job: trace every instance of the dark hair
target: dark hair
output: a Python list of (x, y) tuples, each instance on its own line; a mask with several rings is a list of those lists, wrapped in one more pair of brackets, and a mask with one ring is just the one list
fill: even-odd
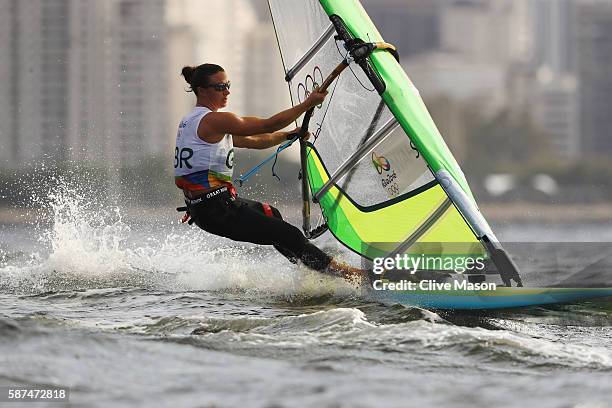
[(197, 87), (204, 87), (209, 85), (209, 77), (219, 72), (224, 72), (224, 70), (221, 66), (214, 64), (205, 64), (207, 63), (196, 66), (198, 67), (188, 66), (183, 67), (181, 74), (185, 79), (190, 86), (189, 92), (194, 92), (197, 96)]

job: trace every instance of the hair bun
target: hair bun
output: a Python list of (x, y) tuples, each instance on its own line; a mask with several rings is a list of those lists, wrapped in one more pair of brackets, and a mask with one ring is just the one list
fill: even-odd
[(224, 69), (220, 66), (215, 64), (205, 63), (198, 66), (183, 66), (181, 73), (189, 85), (187, 92), (193, 92), (197, 94), (198, 87), (206, 87), (209, 83), (211, 76), (219, 72), (224, 72)]
[(193, 76), (195, 71), (195, 67), (190, 66), (186, 66), (182, 68), (181, 74), (185, 79), (187, 83), (191, 84)]

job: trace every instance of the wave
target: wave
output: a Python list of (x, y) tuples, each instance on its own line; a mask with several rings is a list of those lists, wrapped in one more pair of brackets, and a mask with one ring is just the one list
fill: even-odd
[(178, 224), (172, 209), (168, 209), (168, 217), (144, 229), (133, 224), (120, 206), (108, 205), (103, 198), (93, 196), (82, 187), (59, 181), (44, 200), (36, 199), (48, 209), (50, 223), (36, 223), (30, 227), (39, 240), (36, 250), (26, 254), (9, 253), (4, 248), (0, 261), (0, 292), (27, 294), (119, 287), (146, 288), (173, 291), (208, 290), (231, 290), (247, 292), (257, 296), (275, 295), (292, 296), (324, 296), (332, 294), (354, 295), (358, 292), (355, 287), (340, 280), (322, 276), (303, 267), (293, 265), (270, 247), (261, 247), (246, 243), (238, 243), (211, 235), (197, 228)]
[[(307, 354), (310, 360), (320, 362), (327, 359), (370, 358), (395, 365), (417, 367), (431, 364), (433, 354), (438, 364), (461, 369), (474, 367), (475, 361), (492, 369), (498, 368), (506, 371), (532, 369), (545, 371), (556, 368), (594, 369), (607, 371), (612, 369), (612, 352), (609, 348), (594, 344), (583, 344), (558, 338), (550, 329), (543, 326), (537, 326), (538, 337), (528, 330), (490, 330), (478, 327), (465, 327), (452, 325), (438, 316), (423, 314), (411, 321), (392, 324), (381, 324), (371, 321), (364, 312), (356, 308), (334, 308), (313, 313), (273, 318), (246, 317), (224, 318), (193, 316), (188, 318), (166, 317), (139, 328), (140, 334), (156, 334), (155, 340), (167, 341), (218, 350), (277, 357)], [(587, 335), (596, 340), (597, 335), (602, 335), (601, 330), (596, 330)]]

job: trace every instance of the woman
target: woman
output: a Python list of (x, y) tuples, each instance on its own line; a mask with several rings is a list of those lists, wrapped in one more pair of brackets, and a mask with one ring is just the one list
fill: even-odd
[(328, 92), (313, 91), (304, 102), (266, 119), (254, 117), (242, 117), (230, 112), (219, 112), (227, 103), (230, 92), (230, 83), (223, 68), (214, 64), (203, 64), (196, 67), (183, 67), (182, 74), (197, 98), (195, 108), (181, 120), (177, 135), (174, 164), (176, 185), (184, 191), (187, 213), (200, 228), (210, 233), (235, 240), (264, 245), (272, 245), (285, 256), (295, 263), (298, 259), (312, 269), (345, 277), (355, 277), (360, 271), (343, 263), (339, 263), (309, 242), (298, 228), (284, 221), (279, 211), (267, 204), (238, 197), (232, 184), (234, 147), (263, 149), (275, 146), (289, 139), (299, 128), (291, 132), (279, 131), (293, 122), (310, 108), (322, 103)]

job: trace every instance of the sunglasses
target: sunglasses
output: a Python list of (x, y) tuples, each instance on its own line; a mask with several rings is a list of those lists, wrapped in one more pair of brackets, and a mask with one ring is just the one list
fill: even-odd
[(212, 84), (205, 86), (205, 88), (212, 88), (216, 91), (223, 92), (221, 91), (229, 90), (231, 85), (231, 83), (229, 80), (228, 82)]

